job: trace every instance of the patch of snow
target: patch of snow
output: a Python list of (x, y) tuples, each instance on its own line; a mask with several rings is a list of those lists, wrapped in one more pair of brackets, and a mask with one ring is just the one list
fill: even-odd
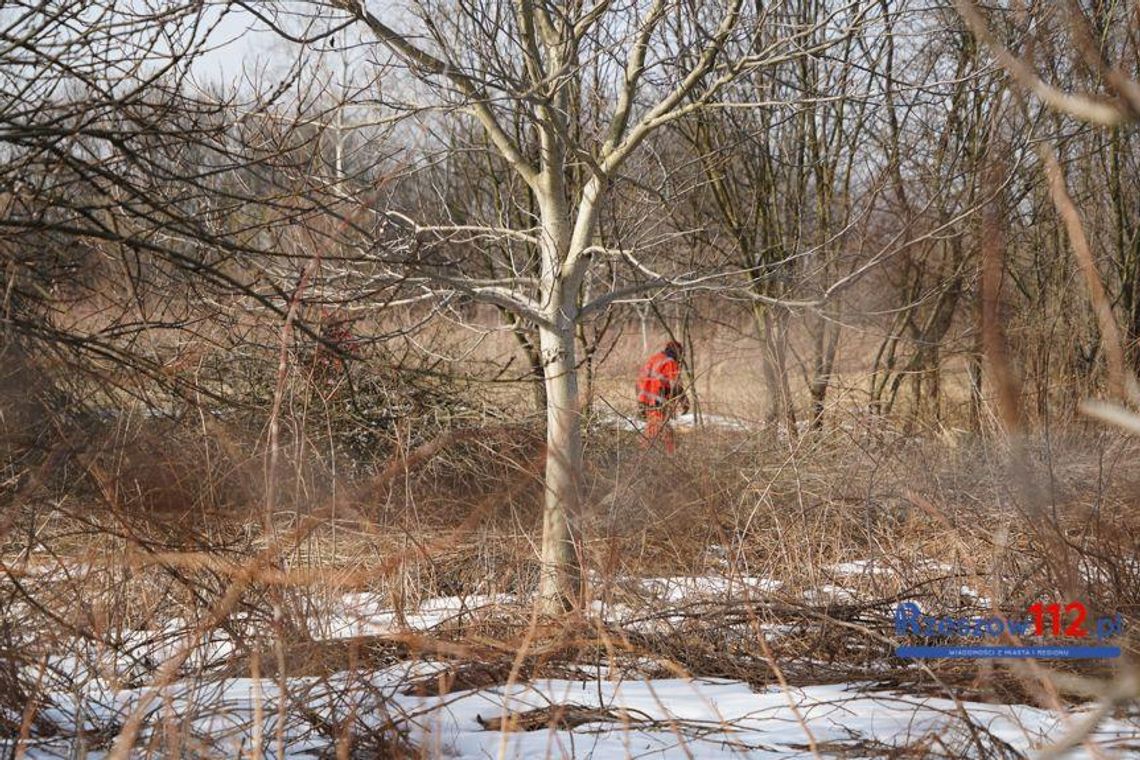
[(856, 596), (849, 588), (831, 584), (824, 584), (816, 588), (807, 590), (802, 593), (802, 598), (807, 602), (813, 604), (821, 604), (839, 601), (845, 602), (855, 600)]
[[(340, 638), (367, 635), (381, 635), (401, 630), (398, 615), (391, 609), (391, 597), (384, 595), (361, 593), (345, 594), (343, 602), (331, 613), (327, 630), (320, 632), (321, 636), (327, 638)], [(408, 627), (414, 630), (426, 630), (451, 622), (459, 622), (465, 617), (502, 605), (514, 603), (516, 599), (512, 594), (437, 597), (425, 600), (418, 605), (410, 605), (404, 615)]]
[[(928, 757), (954, 757), (979, 755), (978, 741), (991, 748), (1003, 742), (1024, 753), (1056, 740), (1079, 718), (1036, 707), (962, 702), (883, 691), (852, 683), (755, 690), (741, 681), (701, 678), (638, 679), (622, 675), (637, 670), (636, 657), (629, 662), (577, 667), (578, 677), (499, 685), (435, 696), (404, 694), (410, 682), (442, 671), (445, 663), (410, 661), (365, 671), (342, 672), (326, 678), (296, 677), (278, 680), (211, 677), (208, 669), (159, 689), (139, 741), (162, 747), (164, 733), (174, 724), (208, 756), (248, 756), (254, 736), (263, 737), (262, 757), (277, 760), (311, 758), (331, 749), (327, 726), (347, 721), (360, 738), (394, 720), (427, 757), (473, 758), (798, 758), (811, 756), (811, 744), (827, 748), (823, 755), (881, 756), (925, 740)], [(76, 641), (47, 661), (58, 678), (45, 679), (40, 714), (65, 732), (112, 736), (147, 696), (157, 664), (192, 642), (194, 666), (216, 663), (232, 655), (233, 643), (219, 632), (189, 640), (190, 622), (173, 620), (162, 629), (127, 634), (129, 656)], [(631, 579), (630, 583), (654, 596), (660, 624), (669, 624), (669, 603), (697, 603), (726, 595), (763, 594), (781, 589), (780, 582), (765, 577), (679, 577)], [(347, 593), (334, 607), (340, 634), (395, 631), (397, 622), (385, 595)], [(518, 601), (507, 594), (427, 599), (407, 611), (408, 624), (429, 627)], [(550, 727), (544, 719), (536, 730), (512, 732), (486, 729), (487, 720), (561, 705), (597, 710), (596, 719), (573, 728)], [(36, 738), (27, 748), (27, 758), (104, 757), (109, 747), (73, 738)], [(1091, 738), (1109, 750), (1140, 747), (1140, 715), (1103, 721)], [(849, 589), (826, 584), (804, 594), (822, 600), (848, 599)], [(610, 620), (636, 613), (623, 603), (596, 609)], [(796, 626), (761, 623), (773, 635), (795, 634)], [(12, 740), (0, 740), (0, 757), (13, 754)], [(644, 672), (661, 672), (657, 661), (646, 658)], [(286, 721), (279, 726), (278, 706), (284, 698)], [(274, 749), (279, 728), (284, 740), (283, 754)], [(33, 681), (37, 665), (27, 665)], [(974, 727), (962, 722), (962, 709)]]
[[(702, 413), (699, 418), (694, 412), (674, 416), (671, 424), (677, 429), (684, 430), (704, 427), (734, 430), (753, 430), (760, 426), (751, 421), (731, 416)], [(644, 429), (644, 422), (637, 414), (625, 415), (613, 409), (603, 409), (593, 415), (593, 422), (604, 427), (635, 432), (639, 432)]]
[[(1052, 711), (1026, 706), (961, 703), (974, 725), (973, 731), (962, 722), (958, 706), (951, 700), (863, 690), (856, 684), (845, 683), (798, 688), (754, 690), (744, 683), (724, 679), (578, 680), (545, 679), (436, 696), (407, 696), (399, 688), (422, 669), (400, 665), (368, 676), (332, 678), (325, 682), (291, 678), (286, 688), (293, 697), (304, 696), (311, 711), (333, 722), (353, 714), (367, 726), (379, 726), (389, 717), (401, 716), (410, 738), (428, 757), (471, 758), (693, 758), (797, 758), (811, 756), (810, 744), (827, 747), (829, 752), (883, 755), (895, 748), (926, 741), (932, 757), (971, 756), (978, 751), (977, 741), (991, 749), (1001, 741), (1024, 753), (1045, 745), (1064, 734), (1065, 718)], [(255, 714), (262, 714), (263, 757), (275, 758), (278, 687), (272, 681), (241, 678), (206, 686), (175, 685), (164, 691), (161, 707), (218, 751), (250, 746)], [(536, 730), (509, 732), (484, 728), (489, 720), (560, 705), (602, 710), (597, 720), (570, 729), (544, 726)], [(293, 721), (283, 727), (285, 758), (308, 758), (329, 748), (329, 740), (305, 725)], [(88, 708), (89, 726), (122, 724), (142, 692), (122, 691), (110, 703)], [(1133, 721), (1106, 720), (1091, 737), (1104, 748), (1140, 740), (1140, 727)], [(61, 741), (33, 742), (26, 757), (41, 758), (75, 756)], [(66, 710), (57, 708), (53, 717), (64, 718)], [(1069, 757), (1088, 757), (1083, 748)], [(89, 758), (105, 756), (98, 752), (87, 752)]]
[(885, 565), (882, 560), (868, 559), (862, 559), (845, 562), (841, 562), (833, 565), (829, 568), (833, 573), (841, 575), (889, 575), (895, 572), (894, 568)]
[(752, 576), (730, 577), (708, 576), (674, 576), (641, 579), (640, 584), (644, 589), (663, 601), (674, 603), (689, 600), (693, 598), (724, 597), (740, 598), (746, 595), (769, 594), (780, 590), (783, 585), (781, 581), (764, 577)]
[[(651, 757), (655, 758), (810, 757), (810, 742), (865, 751), (868, 742), (886, 748), (903, 746), (936, 736), (965, 755), (976, 751), (970, 730), (959, 721), (955, 702), (943, 699), (910, 697), (890, 692), (859, 693), (852, 683), (784, 690), (773, 688), (757, 692), (742, 683), (715, 679), (661, 679), (623, 682), (546, 680), (454, 695), (443, 705), (438, 697), (415, 702), (414, 710), (428, 710), (411, 735), (423, 746), (440, 748), (453, 758)], [(984, 743), (993, 746), (995, 738), (1024, 751), (1058, 738), (1063, 731), (1061, 717), (1034, 707), (964, 703)], [(617, 720), (587, 724), (572, 730), (549, 729), (508, 733), (484, 730), (480, 721), (565, 703), (608, 710)], [(1111, 720), (1100, 727), (1093, 739), (1108, 743), (1140, 737), (1140, 726)]]

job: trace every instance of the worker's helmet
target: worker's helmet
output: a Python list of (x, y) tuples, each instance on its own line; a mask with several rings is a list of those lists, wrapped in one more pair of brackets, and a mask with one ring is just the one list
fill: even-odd
[(673, 340), (667, 343), (665, 347), (664, 352), (674, 358), (679, 358), (683, 353), (683, 345), (677, 341)]

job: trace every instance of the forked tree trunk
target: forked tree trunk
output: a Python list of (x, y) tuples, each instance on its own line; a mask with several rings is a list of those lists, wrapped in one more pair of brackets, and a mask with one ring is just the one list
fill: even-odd
[(545, 380), (540, 350), (533, 337), (523, 325), (521, 320), (515, 315), (505, 309), (499, 309), (511, 327), (511, 332), (524, 355), (532, 378), (531, 387), (537, 411), (546, 410)]
[[(540, 325), (539, 341), (545, 382), (547, 411), (547, 447), (545, 455), (543, 530), (537, 611), (554, 616), (576, 606), (580, 600), (580, 563), (570, 526), (580, 512), (583, 489), (583, 461), (576, 335), (579, 316), (578, 306), (585, 261), (579, 254), (593, 240), (597, 214), (596, 202), (605, 185), (601, 180), (588, 182), (572, 214), (560, 170), (547, 170), (537, 196), (542, 218), (541, 255), (542, 308), (547, 321)], [(563, 163), (560, 144), (544, 141), (544, 148), (552, 152), (547, 166), (560, 167)]]
[(547, 404), (547, 443), (545, 467), (545, 486), (539, 593), (539, 610), (548, 614), (558, 614), (576, 605), (580, 592), (580, 575), (578, 558), (569, 522), (578, 514), (581, 499), (582, 465), (582, 443), (573, 321), (560, 319), (554, 330), (545, 326), (540, 330)]

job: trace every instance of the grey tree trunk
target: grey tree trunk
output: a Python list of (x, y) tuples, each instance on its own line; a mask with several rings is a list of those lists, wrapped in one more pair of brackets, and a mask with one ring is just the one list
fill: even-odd
[(539, 610), (548, 614), (557, 614), (577, 604), (580, 593), (580, 577), (578, 557), (569, 522), (578, 514), (581, 502), (582, 462), (582, 444), (573, 319), (564, 319), (553, 329), (543, 327), (540, 332), (547, 403), (547, 421), (544, 506), (543, 511), (543, 536), (539, 590)]

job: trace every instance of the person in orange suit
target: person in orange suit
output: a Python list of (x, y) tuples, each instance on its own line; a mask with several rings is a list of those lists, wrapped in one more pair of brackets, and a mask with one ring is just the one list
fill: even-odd
[(637, 383), (639, 412), (647, 424), (642, 442), (643, 449), (660, 440), (668, 453), (674, 453), (676, 446), (670, 421), (676, 414), (678, 407), (686, 414), (689, 410), (689, 404), (681, 382), (681, 364), (683, 353), (682, 344), (671, 340), (663, 350), (650, 356), (641, 369)]

